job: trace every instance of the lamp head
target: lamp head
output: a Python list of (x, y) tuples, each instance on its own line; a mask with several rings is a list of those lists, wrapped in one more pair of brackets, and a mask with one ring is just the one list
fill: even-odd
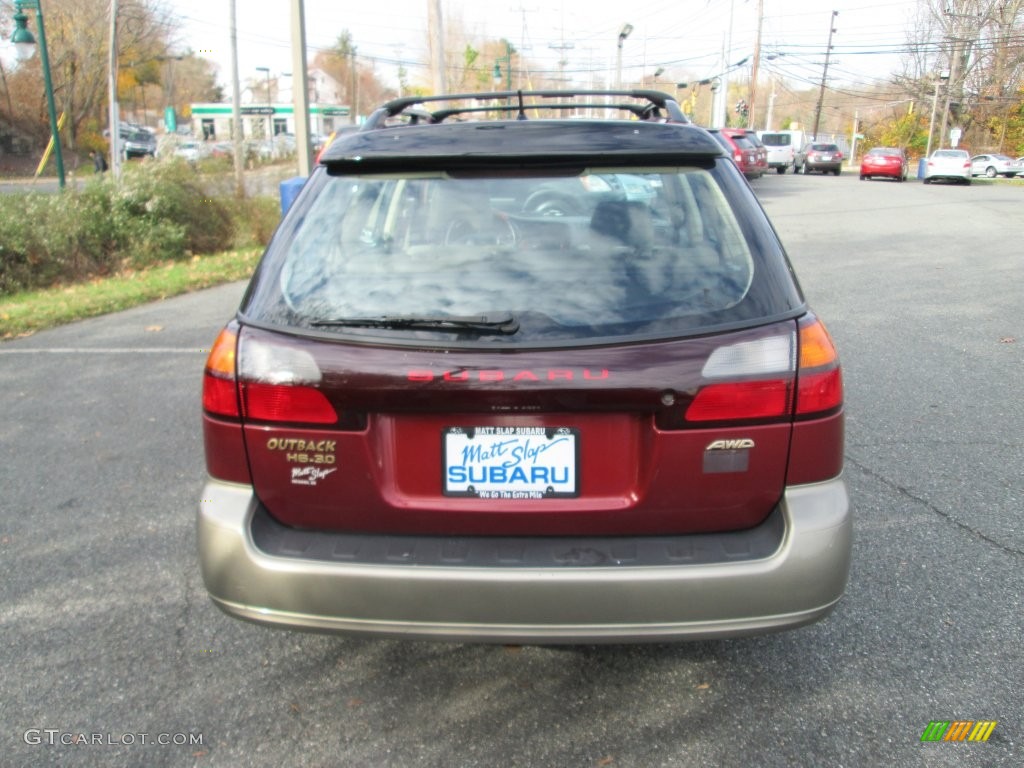
[(26, 60), (30, 58), (34, 55), (36, 47), (36, 41), (34, 37), (27, 27), (27, 23), (28, 19), (24, 12), (19, 7), (14, 15), (15, 29), (11, 37), (11, 41), (15, 48), (16, 55), (19, 60)]

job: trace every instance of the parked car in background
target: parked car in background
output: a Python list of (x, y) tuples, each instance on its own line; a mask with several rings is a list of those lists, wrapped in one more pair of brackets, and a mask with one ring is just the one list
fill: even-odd
[(971, 185), (972, 171), (971, 157), (967, 151), (958, 149), (940, 149), (934, 151), (926, 162), (923, 183), (928, 184), (936, 180), (951, 181)]
[(754, 145), (757, 151), (756, 160), (756, 164), (762, 175), (768, 171), (769, 167), (767, 157), (767, 149), (754, 130), (750, 129), (745, 130), (746, 137), (750, 143)]
[(173, 153), (174, 157), (180, 158), (194, 164), (210, 155), (210, 149), (208, 145), (203, 142), (197, 141), (187, 141), (179, 144), (174, 148)]
[(209, 153), (211, 157), (226, 159), (227, 158), (233, 158), (234, 150), (234, 143), (231, 141), (218, 141), (210, 144), (209, 149)]
[(1024, 167), (1019, 160), (1015, 160), (1004, 154), (982, 154), (971, 157), (971, 176), (985, 176), (992, 179), (999, 175), (1008, 178), (1012, 178), (1024, 172)]
[(892, 178), (899, 182), (905, 181), (909, 174), (909, 164), (907, 156), (903, 149), (890, 147), (876, 147), (866, 152), (862, 158), (860, 168), (860, 179), (864, 180), (880, 177)]
[(122, 125), (119, 132), (122, 152), (126, 158), (155, 157), (157, 150), (157, 140), (155, 134), (150, 131), (138, 126), (130, 126)]
[(843, 158), (843, 153), (835, 143), (812, 142), (805, 145), (794, 159), (794, 172), (808, 174), (815, 171), (840, 175)]
[(775, 169), (778, 174), (784, 174), (794, 163), (797, 141), (794, 145), (794, 134), (789, 131), (772, 132), (762, 131), (757, 133), (766, 150), (766, 161), (769, 167)]
[[(507, 93), (400, 97), (375, 109), (361, 131), (340, 136), (328, 147), (273, 236), (237, 312), (219, 335), (206, 362), (202, 399), (207, 482), (198, 499), (198, 559), (209, 596), (230, 616), (282, 627), (420, 638), (543, 644), (701, 639), (793, 628), (826, 617), (845, 590), (851, 555), (852, 515), (843, 475), (843, 387), (839, 356), (823, 324), (807, 304), (774, 228), (736, 166), (704, 129), (691, 125), (672, 96), (649, 91), (614, 92), (613, 111), (631, 97), (629, 114), (571, 119), (579, 104), (598, 109), (593, 93), (519, 91), (507, 106)], [(553, 188), (568, 199), (559, 211), (545, 206)]]
[(744, 129), (720, 128), (708, 130), (712, 135), (726, 151), (736, 164), (745, 177), (752, 179), (760, 178), (766, 171), (766, 166), (759, 162), (757, 149), (749, 140)]

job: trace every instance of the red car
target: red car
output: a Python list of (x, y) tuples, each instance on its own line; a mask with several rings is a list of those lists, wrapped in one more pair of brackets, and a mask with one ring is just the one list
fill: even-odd
[(736, 164), (747, 179), (758, 179), (768, 171), (767, 159), (767, 151), (763, 146), (759, 147), (752, 142), (745, 129), (720, 128), (709, 130), (713, 137), (719, 142)]
[[(821, 320), (808, 306), (781, 243), (749, 185), (710, 134), (689, 122), (671, 95), (634, 91), (631, 119), (569, 119), (575, 100), (592, 107), (593, 92), (519, 92), (400, 98), (378, 107), (361, 130), (334, 140), (284, 216), (237, 312), (213, 346), (206, 366), (202, 403), (208, 481), (200, 498), (197, 535), (203, 580), (215, 604), (234, 617), (300, 629), (496, 642), (582, 643), (720, 637), (796, 627), (826, 617), (843, 595), (851, 557), (852, 513), (843, 476), (843, 386), (838, 354)], [(534, 117), (538, 106), (566, 117)]]
[(903, 149), (887, 147), (877, 147), (868, 151), (862, 158), (860, 169), (860, 179), (865, 180), (880, 177), (886, 177), (894, 179), (899, 182), (903, 182), (908, 178), (909, 170), (909, 162)]

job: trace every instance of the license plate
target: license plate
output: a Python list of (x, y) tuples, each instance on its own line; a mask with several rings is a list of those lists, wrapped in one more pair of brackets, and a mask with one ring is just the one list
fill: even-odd
[(831, 161), (832, 157), (832, 156), (828, 154), (824, 154), (819, 156), (820, 161), (825, 161), (823, 162)]
[(578, 430), (566, 427), (491, 427), (449, 427), (443, 431), (443, 494), (449, 496), (474, 497), (484, 499), (537, 499), (578, 496)]

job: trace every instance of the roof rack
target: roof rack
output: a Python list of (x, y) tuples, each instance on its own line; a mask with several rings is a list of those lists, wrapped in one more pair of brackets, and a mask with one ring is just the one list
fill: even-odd
[[(686, 123), (690, 122), (672, 96), (663, 92), (651, 90), (545, 90), (529, 91), (509, 91), (402, 97), (385, 103), (371, 114), (363, 126), (364, 130), (383, 127), (388, 120), (401, 115), (407, 117), (412, 124), (426, 123), (435, 124), (457, 115), (487, 112), (516, 112), (518, 121), (528, 119), (526, 109), (566, 110), (583, 108), (628, 111), (641, 120), (665, 120), (671, 122)], [(631, 102), (565, 101), (577, 97), (624, 97), (636, 100)], [(453, 102), (493, 102), (487, 105), (467, 106), (448, 106)], [(444, 104), (443, 108), (433, 111), (424, 106), (430, 103)], [(548, 99), (562, 99), (554, 103)]]

